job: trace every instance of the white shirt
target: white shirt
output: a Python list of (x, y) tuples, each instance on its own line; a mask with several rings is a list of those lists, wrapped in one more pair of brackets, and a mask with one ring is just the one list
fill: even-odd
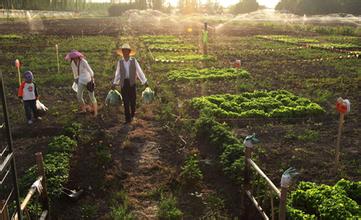
[(94, 77), (94, 73), (93, 71), (86, 60), (85, 59), (81, 59), (80, 61), (79, 72), (79, 76), (78, 73), (78, 68), (75, 62), (71, 62), (71, 65), (74, 76), (74, 79), (79, 78), (78, 83), (85, 85), (89, 82), (90, 82), (93, 77)]
[(25, 83), (23, 91), (23, 100), (25, 101), (32, 100), (36, 100), (35, 87), (34, 83)]
[[(123, 62), (118, 62), (117, 67), (115, 74), (115, 78), (114, 79), (113, 84), (117, 84), (117, 86), (120, 82), (120, 64), (122, 64), (124, 65), (125, 73), (125, 79), (129, 79), (129, 75), (131, 60), (130, 58), (128, 61), (123, 60)], [(147, 81), (147, 80), (144, 73), (136, 59), (134, 59), (135, 61), (136, 71), (136, 75), (141, 82), (143, 86)]]

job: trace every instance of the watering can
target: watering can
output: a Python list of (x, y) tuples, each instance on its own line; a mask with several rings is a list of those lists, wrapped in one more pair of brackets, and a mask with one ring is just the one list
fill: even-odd
[(144, 102), (147, 104), (151, 103), (154, 99), (154, 93), (155, 95), (154, 91), (152, 91), (150, 87), (147, 87), (142, 93), (142, 97)]
[(121, 104), (122, 98), (121, 94), (116, 90), (110, 90), (108, 93), (108, 94), (105, 101), (106, 105), (116, 106), (120, 104)]

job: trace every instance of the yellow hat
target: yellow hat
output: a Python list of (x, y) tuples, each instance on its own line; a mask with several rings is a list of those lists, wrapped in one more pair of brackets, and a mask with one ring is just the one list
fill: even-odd
[(117, 51), (116, 51), (118, 55), (122, 56), (123, 55), (122, 50), (127, 49), (131, 51), (130, 56), (134, 56), (136, 54), (135, 50), (132, 49), (128, 43), (123, 44)]

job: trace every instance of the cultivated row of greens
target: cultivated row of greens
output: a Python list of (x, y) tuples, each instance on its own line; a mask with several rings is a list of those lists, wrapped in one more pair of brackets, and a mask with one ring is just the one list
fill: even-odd
[(237, 95), (232, 95), (228, 94), (222, 95), (217, 95), (195, 98), (191, 101), (191, 105), (196, 109), (208, 112), (220, 118), (252, 118), (256, 117), (273, 118), (284, 118), (301, 117), (318, 115), (325, 112), (319, 105), (306, 98), (299, 97), (285, 90), (277, 90), (275, 91), (257, 91), (244, 93)]
[(184, 68), (186, 69), (174, 70), (170, 71), (168, 74), (168, 78), (171, 80), (186, 80), (207, 79), (212, 79), (233, 78), (240, 77), (245, 78), (249, 78), (250, 75), (248, 71), (242, 69), (228, 68), (219, 69), (211, 68), (200, 69), (192, 68)]

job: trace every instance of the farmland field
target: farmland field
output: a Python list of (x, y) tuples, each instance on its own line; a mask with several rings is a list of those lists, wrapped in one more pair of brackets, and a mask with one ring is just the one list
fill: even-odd
[[(43, 31), (26, 33), (27, 24), (21, 22), (11, 31), (8, 24), (0, 24), (0, 70), (3, 74), (13, 134), (21, 193), (23, 197), (34, 178), (35, 153), (40, 151), (44, 153), (54, 219), (158, 219), (171, 212), (178, 219), (241, 218), (246, 211), (241, 207), (241, 194), (244, 166), (243, 139), (254, 132), (260, 141), (253, 153), (255, 161), (278, 187), (283, 170), (294, 166), (299, 173), (290, 190), (288, 201), (289, 215), (294, 219), (341, 219), (361, 217), (361, 171), (360, 167), (361, 121), (361, 36), (328, 35), (294, 28), (287, 31), (277, 26), (254, 23), (233, 24), (232, 28), (224, 30), (227, 35), (211, 32), (207, 57), (201, 53), (199, 30), (193, 32), (156, 28), (145, 29), (117, 19), (79, 19), (72, 23), (67, 20), (46, 20)], [(138, 85), (138, 95), (136, 120), (129, 126), (123, 125), (123, 108), (111, 108), (103, 105), (110, 88), (119, 56), (115, 52), (120, 45), (128, 41), (136, 50), (136, 56), (157, 96), (151, 104), (142, 103), (141, 96), (144, 86)], [(72, 89), (73, 77), (70, 66), (63, 58), (72, 48), (83, 52), (95, 73), (97, 100), (102, 107), (98, 118), (78, 114), (76, 95)], [(22, 103), (17, 98), (18, 77), (14, 64), (16, 58), (22, 62), (22, 71), (31, 70), (39, 87), (40, 99), (49, 109), (42, 121), (31, 126), (26, 126)], [(336, 141), (339, 115), (334, 107), (339, 96), (351, 100), (351, 112), (346, 115), (342, 139), (341, 165), (338, 171), (334, 170)], [(84, 194), (77, 202), (70, 202), (60, 192), (61, 186), (85, 190)], [(258, 196), (269, 214), (270, 206), (263, 182), (255, 178), (260, 192)], [(60, 68), (58, 73), (55, 45), (59, 46)], [(233, 69), (235, 60), (241, 60), (241, 69)], [(332, 195), (340, 206), (334, 205), (327, 195)], [(35, 204), (30, 211), (34, 216), (38, 214)], [(210, 27), (216, 26), (218, 21), (211, 21)], [(261, 219), (254, 209), (254, 219)], [(321, 199), (323, 206), (318, 206), (316, 201)], [(167, 210), (171, 206), (174, 210)]]

